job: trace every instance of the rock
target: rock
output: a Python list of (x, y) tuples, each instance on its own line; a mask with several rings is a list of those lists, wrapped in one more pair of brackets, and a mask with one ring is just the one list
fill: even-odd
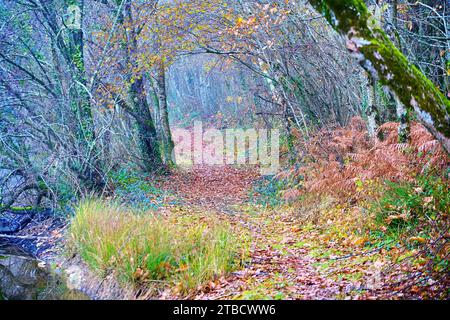
[(27, 213), (20, 212), (22, 213), (16, 213), (11, 211), (7, 211), (0, 215), (0, 234), (12, 234), (17, 232), (23, 229), (27, 224), (31, 222), (35, 214), (36, 213), (31, 211)]
[(82, 289), (83, 277), (83, 271), (80, 267), (76, 266), (71, 266), (65, 270), (66, 276), (67, 276), (66, 285), (70, 290), (80, 290)]
[[(72, 290), (65, 285), (65, 279), (59, 274), (54, 273), (52, 269), (46, 267), (45, 263), (27, 255), (21, 248), (15, 247), (4, 247), (0, 246), (0, 298), (11, 300), (62, 300), (75, 300), (86, 299), (90, 298), (78, 290)], [(72, 270), (71, 280), (76, 285), (81, 282), (77, 279), (79, 272), (76, 268)]]

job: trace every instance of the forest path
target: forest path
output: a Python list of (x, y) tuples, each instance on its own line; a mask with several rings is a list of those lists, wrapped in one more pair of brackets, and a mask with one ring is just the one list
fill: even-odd
[(189, 299), (333, 299), (338, 297), (341, 292), (348, 290), (351, 283), (343, 281), (337, 282), (320, 274), (317, 269), (318, 260), (310, 254), (313, 249), (306, 242), (302, 241), (301, 229), (296, 221), (289, 215), (281, 213), (273, 214), (248, 202), (248, 195), (253, 182), (260, 176), (256, 169), (237, 168), (229, 166), (221, 167), (199, 166), (187, 171), (176, 171), (169, 179), (165, 179), (161, 187), (176, 193), (182, 200), (184, 210), (198, 210), (214, 213), (221, 215), (232, 224), (249, 231), (251, 238), (250, 258), (245, 267), (226, 276), (211, 282), (190, 295)]

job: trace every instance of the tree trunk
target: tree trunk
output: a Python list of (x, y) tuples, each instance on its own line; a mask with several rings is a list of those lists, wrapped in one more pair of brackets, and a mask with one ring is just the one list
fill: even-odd
[[(398, 137), (398, 143), (408, 143), (410, 140), (410, 122), (408, 110), (395, 95), (394, 98), (396, 109), (397, 118), (399, 122)], [(394, 42), (399, 50), (402, 51), (401, 40), (398, 31), (398, 0), (393, 0), (391, 8), (391, 16), (393, 28)]]
[[(139, 74), (137, 75), (130, 74), (128, 77), (128, 81), (130, 84), (128, 95), (128, 100), (131, 107), (124, 109), (127, 111), (132, 110), (132, 116), (136, 119), (139, 137), (139, 145), (142, 157), (142, 161), (147, 172), (153, 172), (160, 169), (162, 165), (161, 155), (159, 148), (159, 143), (155, 126), (151, 112), (148, 104), (146, 92), (144, 85), (143, 76)], [(127, 42), (128, 46), (126, 54), (127, 65), (133, 64), (133, 60), (132, 53), (138, 52), (137, 34), (134, 27), (132, 27)], [(125, 12), (128, 23), (133, 26), (133, 20), (131, 5), (131, 1), (128, 0), (125, 5)]]
[(397, 118), (399, 119), (400, 125), (399, 123), (398, 136), (398, 142), (401, 143), (408, 143), (410, 140), (410, 134), (409, 115), (408, 110), (404, 106), (399, 100), (397, 97), (395, 97), (397, 114)]
[(388, 38), (383, 30), (377, 27), (371, 27), (370, 20), (371, 16), (362, 0), (308, 0), (316, 9), (324, 14), (328, 22), (338, 31), (347, 37), (347, 47), (360, 61), (363, 67), (383, 84), (391, 89), (402, 103), (416, 112), (418, 118), (422, 123), (442, 145), (446, 151), (450, 154), (450, 103), (442, 93), (436, 88), (434, 84), (413, 65), (405, 57)]
[(152, 117), (149, 106), (147, 101), (142, 78), (139, 78), (134, 81), (130, 88), (129, 95), (129, 99), (134, 115), (139, 118), (137, 123), (139, 138), (139, 146), (143, 158), (142, 160), (146, 171), (153, 172), (159, 169), (162, 164), (156, 129)]
[(76, 153), (74, 158), (76, 163), (72, 165), (73, 169), (78, 172), (79, 177), (85, 186), (92, 190), (101, 191), (105, 185), (104, 176), (96, 142), (94, 123), (89, 92), (87, 92), (84, 56), (83, 21), (84, 0), (66, 2), (67, 5), (73, 5), (78, 6), (80, 14), (79, 28), (68, 28), (69, 36), (69, 59), (68, 63), (73, 71), (73, 82), (69, 93), (71, 106), (72, 110), (75, 114), (77, 147)]
[(169, 116), (167, 100), (166, 84), (165, 71), (165, 65), (161, 62), (158, 66), (157, 84), (158, 86), (158, 95), (160, 114), (162, 133), (163, 144), (165, 163), (169, 166), (173, 164), (172, 161), (172, 153), (174, 148), (174, 144), (172, 138), (169, 120)]
[(379, 124), (379, 120), (380, 116), (377, 104), (378, 99), (377, 98), (377, 93), (376, 82), (373, 78), (367, 85), (367, 93), (368, 99), (367, 108), (367, 112), (368, 122), (367, 120), (368, 133), (371, 138), (375, 138), (378, 130)]

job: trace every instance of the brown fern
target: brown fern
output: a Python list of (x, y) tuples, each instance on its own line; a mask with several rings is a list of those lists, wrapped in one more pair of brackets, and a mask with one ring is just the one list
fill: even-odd
[(299, 169), (293, 170), (292, 168), (280, 175), (284, 177), (304, 177), (301, 187), (302, 192), (308, 192), (323, 193), (345, 197), (351, 196), (358, 197), (357, 190), (357, 182), (386, 180), (397, 181), (412, 181), (416, 175), (428, 170), (434, 170), (440, 172), (449, 165), (450, 159), (441, 146), (420, 123), (411, 123), (411, 143), (403, 144), (398, 143), (398, 123), (390, 122), (384, 124), (378, 129), (385, 139), (381, 140), (369, 138), (364, 120), (357, 117), (352, 119), (349, 125), (343, 128), (325, 129), (318, 132), (298, 153), (302, 155), (302, 164)]

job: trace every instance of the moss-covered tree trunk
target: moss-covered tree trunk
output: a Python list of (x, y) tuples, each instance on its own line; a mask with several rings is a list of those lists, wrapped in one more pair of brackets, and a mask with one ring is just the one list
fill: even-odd
[(359, 60), (361, 64), (369, 73), (378, 78), (381, 83), (391, 89), (402, 103), (416, 112), (418, 118), (441, 143), (446, 151), (450, 154), (450, 101), (435, 87), (436, 86), (414, 66), (406, 58), (389, 39), (384, 31), (373, 23), (371, 16), (362, 0), (308, 0), (319, 12), (324, 14), (328, 22), (339, 32), (345, 35), (347, 40), (347, 47)]
[(137, 125), (139, 137), (139, 145), (142, 157), (142, 161), (147, 172), (153, 172), (159, 170), (162, 164), (159, 148), (159, 143), (156, 130), (147, 99), (142, 78), (139, 78), (134, 80), (130, 88), (129, 95), (129, 100), (133, 111), (136, 117), (138, 117)]
[[(139, 137), (139, 145), (143, 164), (147, 172), (154, 172), (161, 169), (162, 162), (159, 145), (159, 141), (155, 125), (148, 102), (142, 74), (134, 74), (130, 73), (127, 80), (130, 85), (128, 93), (128, 100), (132, 113), (136, 120)], [(139, 51), (137, 39), (138, 35), (134, 27), (131, 3), (131, 1), (127, 1), (124, 7), (127, 23), (131, 26), (128, 30), (124, 27), (125, 37), (127, 37), (126, 59), (127, 65), (134, 65), (133, 54)], [(123, 16), (121, 19), (122, 24)]]
[(73, 159), (74, 163), (72, 166), (85, 186), (92, 190), (101, 191), (105, 184), (103, 171), (96, 142), (94, 122), (90, 97), (87, 87), (84, 53), (83, 16), (84, 10), (84, 0), (71, 0), (66, 2), (67, 7), (74, 6), (78, 8), (79, 14), (77, 24), (79, 25), (68, 28), (68, 55), (65, 56), (71, 61), (68, 61), (72, 71), (72, 85), (69, 93), (71, 106), (75, 116), (76, 137), (77, 147)]

